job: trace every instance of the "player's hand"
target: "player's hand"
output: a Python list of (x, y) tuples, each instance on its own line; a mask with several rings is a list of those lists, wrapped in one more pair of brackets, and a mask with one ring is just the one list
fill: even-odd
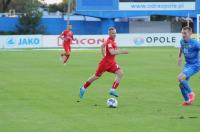
[(181, 66), (182, 64), (182, 58), (179, 57), (178, 60), (178, 65)]
[(128, 54), (128, 51), (122, 51), (122, 54)]

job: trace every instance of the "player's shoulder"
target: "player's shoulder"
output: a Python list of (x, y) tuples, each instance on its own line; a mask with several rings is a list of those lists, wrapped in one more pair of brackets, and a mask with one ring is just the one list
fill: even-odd
[(192, 38), (189, 40), (189, 42), (190, 44), (194, 46), (192, 47), (197, 47), (199, 50), (200, 44), (196, 39)]
[(112, 42), (110, 40), (108, 37), (105, 42), (106, 45)]
[(114, 39), (109, 37), (107, 40), (109, 43), (114, 43)]
[(61, 33), (66, 34), (67, 32), (67, 30), (65, 30)]
[(196, 44), (200, 44), (199, 41), (198, 41), (195, 39), (192, 38), (190, 39), (191, 43)]

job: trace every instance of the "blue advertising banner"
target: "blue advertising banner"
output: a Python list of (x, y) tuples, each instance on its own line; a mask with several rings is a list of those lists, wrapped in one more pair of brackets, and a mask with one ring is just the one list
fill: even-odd
[(104, 11), (123, 10), (127, 10), (132, 11), (130, 10), (136, 11), (140, 11), (145, 10), (143, 11), (150, 10), (154, 11), (157, 10), (195, 10), (196, 6), (196, 2), (200, 0), (77, 0), (77, 5), (76, 10), (79, 11)]
[(124, 18), (138, 16), (160, 15), (178, 16), (183, 17), (187, 17), (189, 13), (190, 17), (196, 18), (198, 13), (199, 15), (200, 13), (200, 0), (77, 0), (77, 5), (75, 14), (103, 18)]
[(118, 5), (119, 1), (117, 0), (77, 0), (76, 4), (77, 4), (76, 10), (79, 11), (98, 11), (102, 10), (100, 11), (104, 10), (107, 11), (118, 10)]
[(196, 5), (196, 1), (194, 0), (119, 0), (119, 10), (124, 10), (135, 11), (139, 11), (156, 10), (195, 10)]

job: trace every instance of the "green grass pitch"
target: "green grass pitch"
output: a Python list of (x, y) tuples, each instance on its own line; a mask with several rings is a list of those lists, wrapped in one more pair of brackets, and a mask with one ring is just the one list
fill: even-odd
[[(200, 131), (200, 99), (198, 98), (191, 107), (181, 107), (182, 98), (178, 87), (177, 76), (181, 70), (177, 65), (177, 61), (178, 49), (174, 48), (131, 48), (128, 55), (122, 55), (117, 58), (119, 64), (123, 69), (125, 74), (118, 91), (120, 95), (118, 99), (119, 107), (115, 109), (107, 108), (106, 101), (109, 97), (108, 92), (113, 82), (115, 76), (111, 74), (106, 73), (88, 89), (83, 100), (78, 103), (78, 99), (79, 88), (94, 72), (101, 57), (100, 51), (94, 50), (73, 51), (68, 65), (63, 66), (59, 60), (59, 55), (60, 51), (34, 51), (30, 50), (24, 51), (0, 51), (0, 132), (196, 132)], [(198, 73), (190, 81), (190, 83), (196, 93), (200, 93), (199, 87), (200, 83), (200, 77)]]

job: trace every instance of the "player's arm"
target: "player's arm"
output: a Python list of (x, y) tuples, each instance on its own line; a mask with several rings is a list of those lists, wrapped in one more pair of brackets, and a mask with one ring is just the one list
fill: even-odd
[(113, 48), (109, 48), (109, 51), (111, 55), (115, 55), (124, 54), (128, 54), (128, 51), (124, 50), (115, 49)]
[(182, 58), (182, 49), (180, 48), (178, 57), (181, 58)]
[(67, 40), (63, 37), (63, 33), (61, 33), (58, 38), (58, 39), (62, 39), (63, 41)]
[(102, 56), (105, 56), (105, 46), (106, 46), (104, 42), (101, 46), (101, 50)]
[(181, 66), (182, 64), (182, 49), (180, 47), (178, 58), (178, 65)]
[(58, 39), (62, 39), (63, 41), (63, 33), (61, 33), (58, 38)]

